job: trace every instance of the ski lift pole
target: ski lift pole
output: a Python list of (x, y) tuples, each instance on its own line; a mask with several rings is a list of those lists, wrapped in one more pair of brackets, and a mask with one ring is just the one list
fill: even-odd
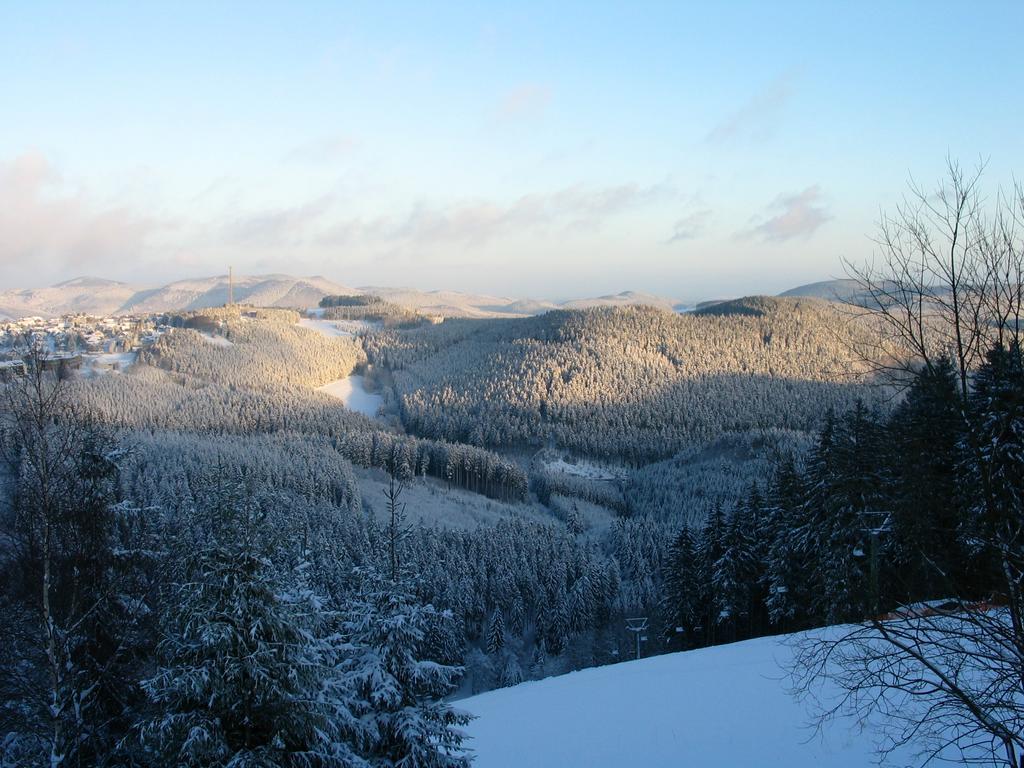
[(861, 514), (867, 525), (863, 530), (869, 535), (869, 586), (871, 597), (871, 606), (872, 616), (877, 616), (880, 611), (880, 569), (879, 565), (880, 535), (891, 530), (891, 512), (882, 510), (864, 510)]
[(648, 623), (647, 617), (640, 617), (636, 618), (626, 618), (627, 630), (633, 632), (636, 636), (636, 659), (639, 660), (641, 655), (641, 640), (646, 638), (641, 638), (641, 633), (647, 629)]

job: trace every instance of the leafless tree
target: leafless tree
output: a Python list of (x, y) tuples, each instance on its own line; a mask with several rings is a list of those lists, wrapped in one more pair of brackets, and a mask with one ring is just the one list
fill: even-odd
[(89, 627), (99, 621), (113, 595), (112, 585), (106, 577), (113, 512), (107, 502), (110, 457), (103, 432), (89, 427), (68, 400), (60, 371), (38, 347), (28, 354), (22, 372), (9, 371), (0, 382), (0, 450), (10, 482), (10, 507), (4, 510), (7, 550), (0, 559), (0, 572), (8, 576), (4, 597), (10, 612), (0, 684), (14, 700), (3, 711), (21, 722), (18, 729), (54, 766), (81, 760), (80, 748), (92, 738), (93, 723), (90, 713), (99, 693), (97, 681), (117, 656), (116, 649), (100, 658), (89, 650)]
[(1024, 635), (1020, 630), (1021, 605), (1019, 592), (1021, 559), (1017, 555), (1011, 576), (1017, 583), (1007, 605), (955, 600), (905, 607), (888, 616), (875, 618), (859, 625), (806, 635), (797, 640), (794, 669), (795, 693), (814, 703), (818, 726), (837, 716), (852, 714), (878, 728), (884, 739), (880, 749), (883, 758), (899, 747), (917, 744), (925, 763), (937, 758), (967, 763), (1000, 764), (1013, 768), (1024, 766)]
[(876, 371), (890, 375), (898, 382), (905, 382), (922, 367), (932, 370), (941, 357), (953, 361), (964, 401), (968, 396), (970, 375), (991, 342), (1020, 334), (1024, 245), (1021, 234), (1024, 193), (1018, 185), (1009, 196), (1000, 192), (990, 202), (981, 192), (984, 164), (969, 172), (950, 159), (946, 179), (930, 191), (911, 180), (908, 193), (892, 214), (883, 214), (876, 239), (877, 253), (868, 263), (845, 262), (845, 268), (856, 287), (847, 303), (851, 311), (873, 327), (875, 343), (867, 346), (866, 360)]
[(991, 420), (992, 434), (978, 432), (968, 404), (973, 375), (993, 347), (1019, 357), (1021, 327), (1024, 192), (1017, 186), (1011, 196), (996, 194), (989, 209), (979, 190), (983, 167), (969, 174), (950, 161), (947, 180), (932, 193), (912, 184), (910, 194), (894, 215), (882, 218), (876, 262), (847, 268), (861, 291), (850, 303), (878, 329), (878, 340), (871, 361), (876, 370), (907, 380), (949, 359), (957, 375), (967, 436), (962, 462), (964, 497), (985, 522), (971, 532), (974, 557), (998, 571), (985, 600), (976, 594), (951, 595), (940, 604), (903, 606), (887, 616), (873, 616), (861, 624), (812, 633), (797, 641), (794, 669), (796, 693), (818, 701), (818, 724), (845, 712), (876, 722), (884, 735), (883, 756), (911, 742), (923, 745), (923, 756), (1024, 768), (1024, 513), (1019, 487), (1021, 461), (1019, 412), (1009, 411)]

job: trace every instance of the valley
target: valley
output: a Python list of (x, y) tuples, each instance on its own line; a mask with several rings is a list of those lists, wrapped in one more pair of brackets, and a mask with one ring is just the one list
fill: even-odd
[(1024, 113), (1020, 0), (961, 3), (570, 3), (106, 2), (0, 2), (0, 582), (0, 768), (861, 768), (932, 768), (941, 764), (1024, 768)]

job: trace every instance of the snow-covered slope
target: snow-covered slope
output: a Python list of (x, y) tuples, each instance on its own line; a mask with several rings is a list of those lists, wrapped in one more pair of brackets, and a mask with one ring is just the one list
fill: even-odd
[(677, 301), (669, 298), (631, 291), (597, 297), (573, 299), (561, 302), (523, 298), (515, 299), (504, 297), (472, 294), (453, 291), (421, 291), (409, 288), (392, 288), (369, 286), (359, 289), (363, 292), (377, 295), (389, 302), (424, 312), (453, 317), (485, 318), (518, 317), (540, 314), (553, 309), (577, 309), (607, 306), (649, 305), (670, 311), (678, 305)]
[[(774, 766), (781, 768), (862, 768), (876, 761), (874, 746), (878, 733), (858, 730), (851, 720), (833, 721), (819, 734), (807, 726), (811, 713), (787, 693), (785, 664), (793, 656), (787, 637), (761, 639), (596, 668), (489, 692), (458, 702), (459, 707), (478, 716), (468, 727), (476, 755), (475, 768), (501, 768), (586, 766), (590, 768), (660, 767), (739, 768)], [(914, 764), (914, 751), (909, 748), (891, 755), (893, 765)]]
[[(224, 305), (228, 298), (228, 276), (222, 275), (174, 282), (157, 288), (137, 286), (98, 278), (77, 278), (45, 288), (1, 291), (0, 296), (0, 313), (16, 317), (35, 315), (50, 317), (74, 313), (101, 315), (155, 312), (198, 309)], [(330, 294), (350, 294), (358, 291), (320, 277), (296, 277), (275, 274), (254, 276), (236, 276), (234, 282), (234, 298), (236, 302), (261, 306), (304, 308), (315, 306), (323, 296)]]
[[(299, 278), (276, 274), (253, 276), (236, 276), (234, 280), (234, 300), (239, 303), (261, 306), (270, 306), (303, 308), (315, 306), (324, 295), (354, 293), (351, 289), (320, 277)], [(141, 313), (173, 309), (184, 310), (199, 309), (223, 305), (227, 302), (229, 283), (227, 275), (199, 279), (178, 281), (150, 291), (141, 291), (126, 302), (122, 311)]]
[(430, 314), (437, 314), (451, 317), (489, 318), (510, 315), (518, 316), (535, 313), (519, 311), (511, 308), (515, 301), (511, 298), (444, 290), (421, 291), (413, 288), (399, 287), (368, 286), (360, 288), (360, 292), (376, 295), (389, 302), (400, 306)]
[(850, 279), (833, 279), (799, 286), (778, 294), (783, 297), (811, 297), (834, 301), (852, 301), (862, 293), (862, 288), (857, 281)]
[(0, 315), (19, 317), (38, 315), (45, 317), (77, 313), (104, 315), (116, 312), (138, 291), (137, 287), (124, 283), (98, 278), (83, 277), (70, 280), (45, 288), (7, 290), (0, 292)]
[[(234, 294), (236, 302), (262, 306), (305, 308), (316, 306), (324, 295), (370, 293), (406, 308), (453, 317), (489, 318), (530, 316), (558, 308), (573, 309), (607, 306), (648, 305), (671, 311), (685, 309), (676, 299), (642, 292), (630, 291), (596, 297), (554, 301), (475, 294), (446, 290), (425, 291), (409, 288), (369, 286), (355, 289), (319, 276), (297, 277), (280, 274), (235, 277)], [(162, 286), (140, 286), (92, 277), (81, 277), (45, 288), (0, 290), (0, 316), (21, 317), (34, 314), (49, 317), (72, 313), (103, 315), (198, 309), (224, 305), (228, 296), (228, 280), (226, 275), (176, 281)], [(835, 280), (795, 288), (780, 295), (787, 296), (849, 299), (853, 294), (853, 280)]]
[(562, 307), (566, 309), (584, 309), (593, 307), (642, 305), (653, 306), (666, 311), (673, 311), (678, 303), (676, 300), (647, 293), (632, 291), (624, 291), (617, 294), (588, 298), (571, 300), (563, 303)]

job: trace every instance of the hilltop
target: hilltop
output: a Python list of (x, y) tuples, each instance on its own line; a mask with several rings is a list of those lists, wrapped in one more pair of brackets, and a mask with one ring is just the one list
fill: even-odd
[[(559, 309), (589, 309), (603, 307), (647, 306), (671, 312), (687, 311), (695, 306), (671, 297), (630, 290), (593, 297), (578, 297), (556, 300), (539, 298), (499, 296), (448, 290), (423, 290), (409, 287), (369, 286), (350, 287), (321, 276), (298, 277), (284, 274), (235, 275), (234, 298), (236, 302), (258, 306), (304, 309), (316, 306), (324, 295), (372, 294), (400, 307), (436, 316), (487, 319), (528, 317)], [(127, 283), (93, 276), (83, 276), (57, 283), (49, 287), (0, 291), (0, 315), (16, 318), (28, 316), (56, 317), (65, 314), (113, 315), (171, 311), (189, 311), (224, 305), (228, 298), (228, 275), (218, 275), (180, 280), (158, 286)], [(784, 298), (813, 298), (844, 301), (855, 295), (855, 285), (850, 280), (833, 280), (794, 288), (778, 295)], [(695, 305), (697, 311), (719, 314), (739, 300), (703, 301)]]
[[(228, 275), (177, 281), (155, 288), (92, 277), (80, 277), (40, 289), (19, 289), (0, 292), (0, 314), (16, 317), (35, 315), (50, 317), (68, 314), (110, 315), (192, 310), (221, 306), (228, 301)], [(321, 277), (294, 277), (286, 275), (273, 274), (253, 276), (236, 276), (234, 280), (234, 298), (236, 302), (271, 307), (313, 307), (326, 294), (353, 293), (352, 289)]]

